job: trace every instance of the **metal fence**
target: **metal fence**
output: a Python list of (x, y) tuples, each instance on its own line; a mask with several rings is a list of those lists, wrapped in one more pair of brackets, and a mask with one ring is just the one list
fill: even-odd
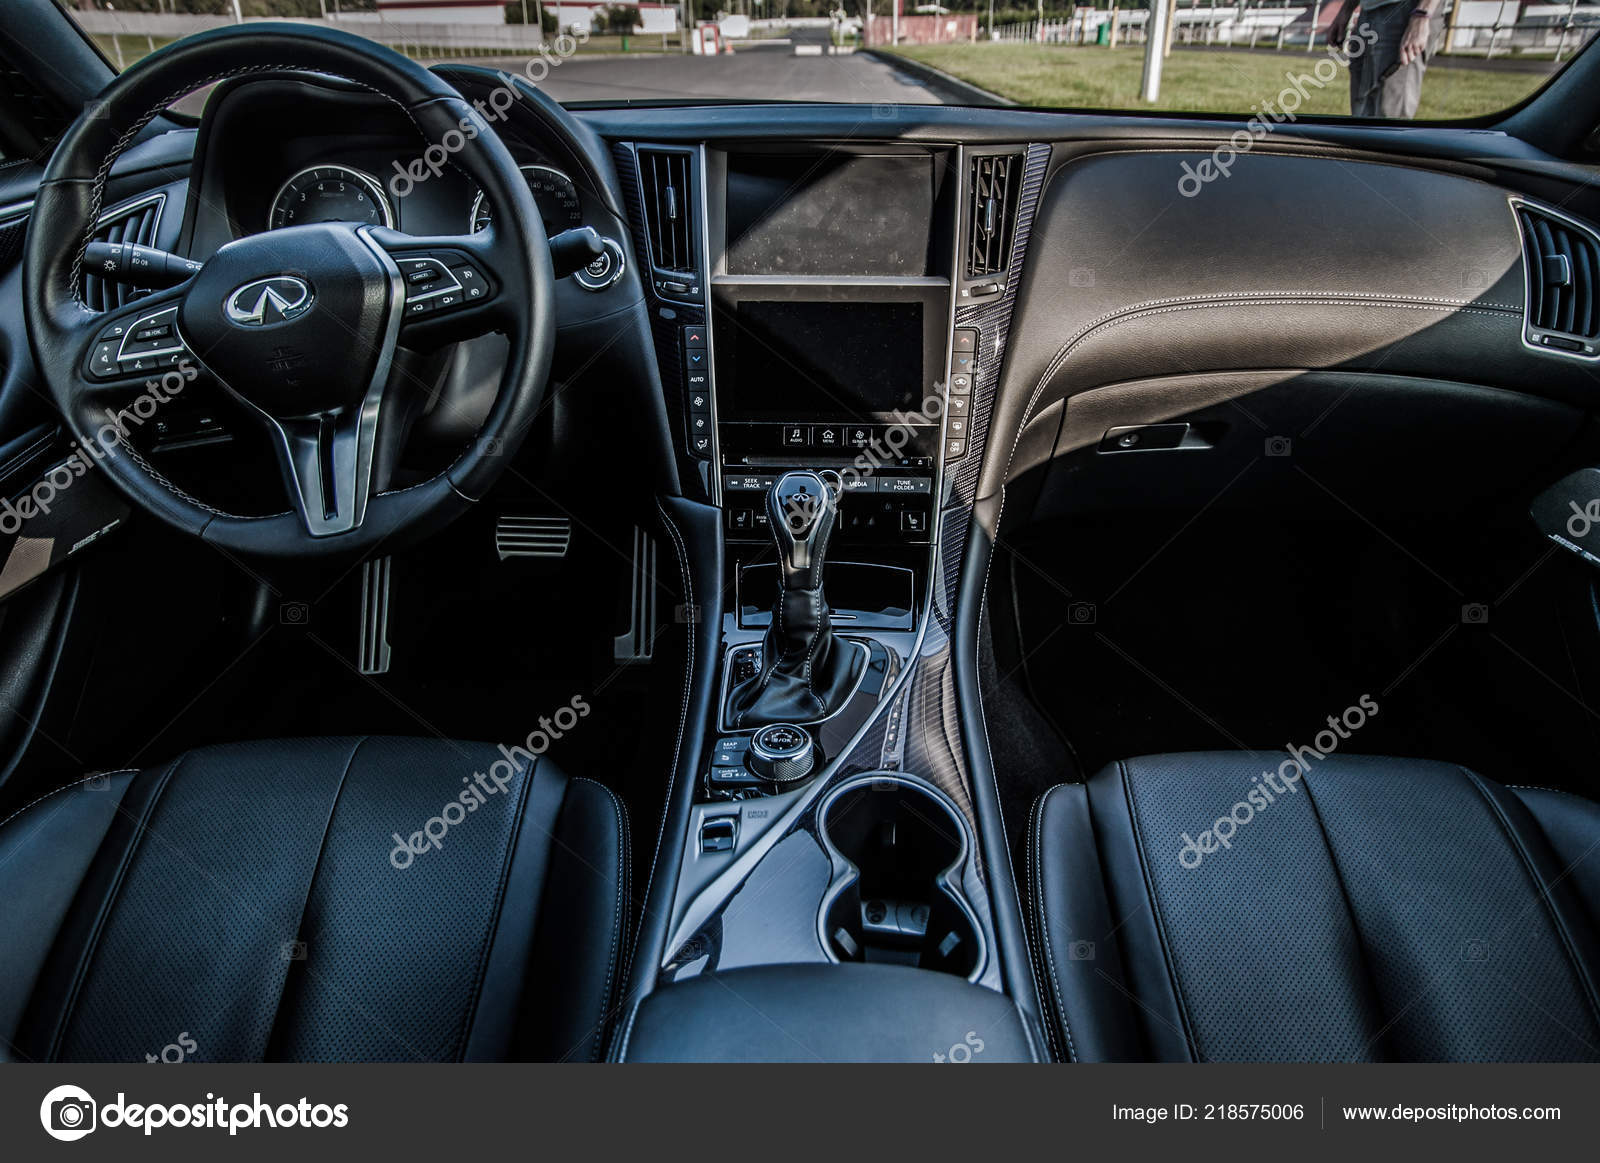
[[(1600, 6), (1569, 4), (1524, 5), (1515, 0), (1462, 0), (1448, 7), (1443, 53), (1490, 58), (1521, 55), (1562, 61), (1576, 52), (1600, 27)], [(1272, 0), (1234, 5), (1201, 4), (1192, 0), (1189, 7), (1180, 2), (1173, 15), (1173, 44), (1261, 48), (1315, 48), (1328, 43), (1328, 30), (1340, 5), (1336, 0), (1326, 4)], [(994, 27), (993, 41), (1056, 44), (1143, 44), (1149, 11), (1142, 7), (1125, 11), (1080, 9), (1068, 19), (1011, 23)]]

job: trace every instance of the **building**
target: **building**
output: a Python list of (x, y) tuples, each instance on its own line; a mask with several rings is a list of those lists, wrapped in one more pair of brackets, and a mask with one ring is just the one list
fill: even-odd
[[(379, 18), (408, 23), (505, 24), (504, 0), (377, 0), (377, 14)], [(559, 3), (543, 3), (545, 10), (554, 10), (562, 28), (590, 28), (596, 14), (609, 7), (622, 6), (641, 10), (635, 26), (645, 32), (670, 32), (677, 28), (678, 4), (647, 0), (563, 0)], [(527, 0), (530, 13), (535, 12), (536, 0)]]

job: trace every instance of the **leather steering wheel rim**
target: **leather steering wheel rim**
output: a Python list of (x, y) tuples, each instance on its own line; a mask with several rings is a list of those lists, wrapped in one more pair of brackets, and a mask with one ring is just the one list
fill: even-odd
[[(343, 31), (291, 24), (226, 27), (185, 38), (149, 56), (115, 79), (64, 135), (38, 188), (24, 254), (24, 315), (36, 366), (73, 436), (133, 504), (173, 526), (235, 553), (292, 559), (361, 552), (439, 528), (482, 498), (519, 448), (540, 409), (554, 346), (553, 271), (540, 215), (514, 158), (481, 116), (447, 81), (396, 52)], [(395, 347), (406, 300), (396, 261), (443, 247), (486, 270), (491, 293), (483, 303), (471, 303), (468, 323), (452, 319), (461, 336), (499, 330), (509, 341), (507, 360), (494, 404), (472, 443), (438, 476), (402, 489), (359, 495), (360, 504), (318, 533), (314, 507), (341, 504), (337, 487), (313, 506), (302, 490), (292, 511), (269, 516), (236, 516), (212, 507), (165, 479), (127, 440), (106, 441), (109, 391), (86, 373), (96, 339), (110, 315), (92, 311), (82, 299), (83, 257), (96, 225), (112, 163), (160, 112), (187, 93), (231, 77), (297, 72), (328, 75), (397, 104), (419, 130), (418, 152), (443, 150), (450, 163), (475, 181), (495, 208), (493, 225), (473, 235), (415, 238), (389, 230), (345, 227), (309, 242), (337, 242), (359, 257), (363, 243), (388, 274), (386, 293), (368, 270), (366, 309), (351, 316), (352, 353), (370, 361), (375, 393)], [(206, 268), (180, 287), (136, 300), (121, 315), (181, 303), (182, 319), (224, 309), (221, 302), (190, 303), (208, 273)], [(256, 262), (263, 276), (273, 276), (274, 248), (291, 244), (290, 232), (316, 229), (304, 226), (238, 240), (217, 253), (250, 243), (259, 253), (230, 256), (235, 266)], [(278, 432), (286, 480), (299, 485), (287, 421), (252, 404)], [(364, 333), (379, 317), (387, 320), (387, 338)], [(207, 350), (191, 351), (198, 368), (212, 372)], [(350, 469), (358, 489), (370, 463)], [(387, 294), (382, 310), (373, 309), (373, 294)], [(216, 375), (237, 398), (236, 386)]]

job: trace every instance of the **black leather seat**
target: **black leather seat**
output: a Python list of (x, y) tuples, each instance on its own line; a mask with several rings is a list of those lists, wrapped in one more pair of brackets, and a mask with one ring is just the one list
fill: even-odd
[(1286, 784), (1277, 765), (1288, 756), (1197, 753), (1147, 757), (1116, 763), (1086, 783), (1056, 786), (1036, 802), (1028, 834), (1029, 913), (1041, 990), (1059, 1057), (1081, 1060), (1600, 1060), (1600, 806), (1562, 791), (1502, 787), (1458, 766), (1435, 762), (1345, 756), (1309, 757), (1303, 780)]
[(100, 776), (45, 797), (0, 824), (0, 1034), (16, 1060), (145, 1061), (175, 1044), (199, 1061), (592, 1059), (600, 1056), (620, 973), (628, 882), (625, 813), (610, 791), (521, 752), (516, 765), (489, 745), (395, 738), (264, 741), (193, 751), (157, 768)]

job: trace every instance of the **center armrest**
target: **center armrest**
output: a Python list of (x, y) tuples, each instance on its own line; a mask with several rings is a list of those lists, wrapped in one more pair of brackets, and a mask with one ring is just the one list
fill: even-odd
[(657, 990), (646, 997), (623, 1026), (612, 1055), (618, 1061), (687, 1062), (1022, 1062), (1046, 1060), (1037, 1034), (1009, 997), (948, 974), (887, 964), (769, 965), (706, 975)]

